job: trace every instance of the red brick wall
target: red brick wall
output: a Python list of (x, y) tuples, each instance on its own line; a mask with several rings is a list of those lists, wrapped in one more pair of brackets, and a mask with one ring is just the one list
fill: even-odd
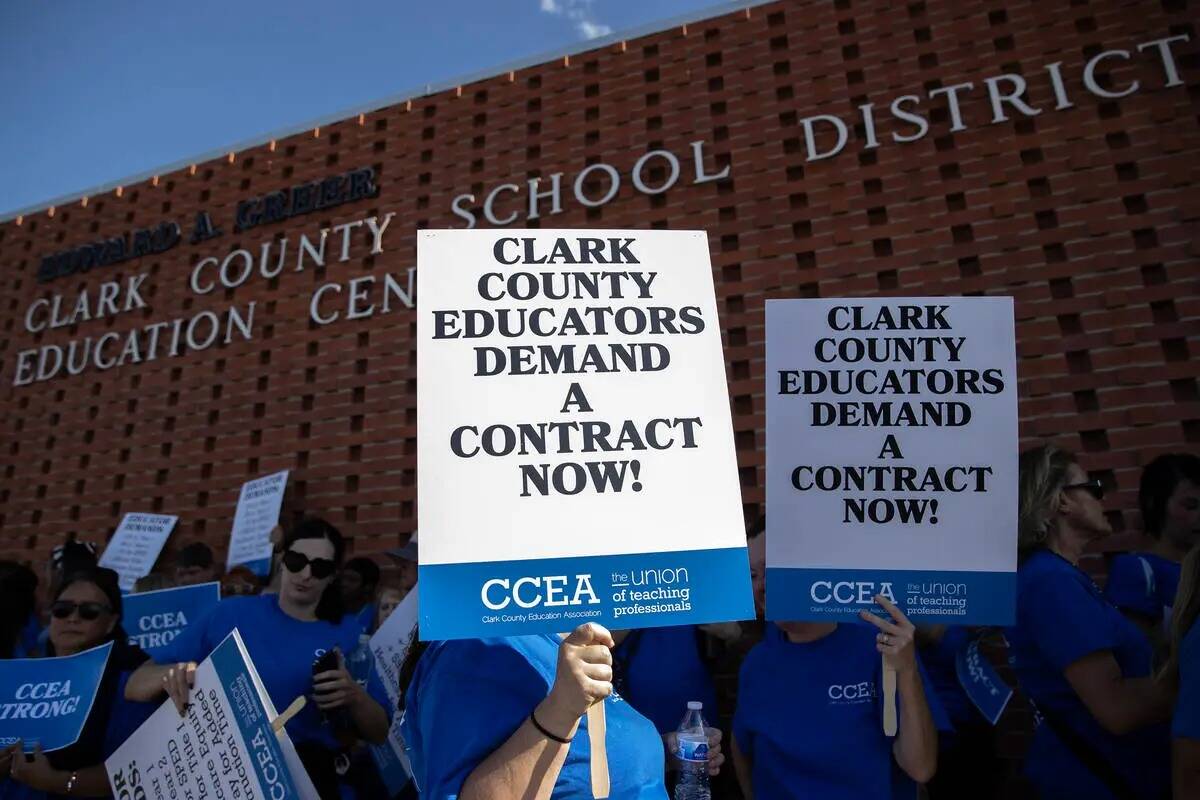
[[(1086, 464), (1117, 490), (1112, 506), (1118, 529), (1134, 529), (1133, 500), (1139, 466), (1161, 450), (1197, 448), (1200, 437), (1197, 373), (1200, 197), (1200, 74), (1194, 10), (1185, 2), (1117, 4), (857, 3), (843, 1), (769, 4), (518, 70), (177, 171), (0, 224), (0, 552), (37, 560), (69, 531), (100, 540), (126, 510), (158, 510), (182, 515), (180, 535), (224, 543), (241, 481), (279, 468), (293, 469), (293, 504), (343, 523), (359, 551), (382, 549), (415, 525), (414, 317), (408, 309), (320, 327), (308, 322), (308, 298), (322, 283), (390, 272), (402, 279), (413, 262), (415, 229), (462, 225), (449, 209), (453, 196), (563, 170), (565, 213), (540, 220), (558, 226), (703, 228), (709, 232), (726, 339), (730, 387), (748, 515), (763, 503), (762, 302), (770, 296), (1002, 293), (1017, 297), (1022, 434), (1030, 440), (1054, 437), (1083, 453)], [(20, 387), (11, 386), (18, 351), (256, 301), (253, 341)], [(288, 236), (387, 211), (396, 213), (382, 255), (366, 259), (367, 233), (357, 231), (353, 259), (202, 297), (190, 292), (187, 275), (198, 259)], [(237, 200), (366, 165), (375, 165), (382, 190), (377, 198), (237, 234), (231, 229)], [(822, 112), (852, 119), (855, 105), (918, 94), (932, 131), (914, 144), (886, 142), (891, 132), (912, 130), (879, 115), (880, 148), (864, 151), (857, 135), (837, 157), (808, 163), (799, 119)], [(180, 220), (185, 242), (164, 254), (39, 286), (34, 275), (43, 255), (167, 219)], [(35, 298), (62, 293), (149, 271), (143, 290), (151, 309), (31, 336), (23, 327), (24, 311)], [(694, 185), (685, 180), (654, 198), (633, 191), (627, 173), (640, 154), (660, 146), (679, 154), (688, 175), (689, 141), (732, 168), (731, 180)], [(1024, 73), (1041, 114), (992, 125), (982, 79), (1014, 70)], [(590, 212), (570, 198), (569, 180), (597, 159), (615, 165), (625, 178), (617, 200)], [(1134, 51), (1130, 61), (1110, 60), (1112, 89), (1140, 80), (1140, 92), (1106, 101), (1084, 91), (1079, 74), (1088, 57), (1113, 47)], [(945, 103), (923, 99), (929, 88), (965, 81), (976, 84), (961, 106), (969, 128), (952, 134)], [(1136, 43), (1182, 34), (1192, 41), (1173, 45), (1184, 85), (1169, 88), (1157, 54), (1133, 50)], [(1055, 111), (1045, 64), (1060, 60), (1074, 108)], [(193, 246), (185, 240), (198, 211), (207, 210), (225, 235)]]
[[(776, 296), (1012, 294), (1017, 300), (1022, 435), (1030, 442), (1051, 437), (1081, 452), (1086, 465), (1115, 489), (1112, 517), (1119, 532), (1137, 530), (1134, 502), (1139, 467), (1161, 451), (1200, 448), (1200, 270), (1200, 43), (1189, 3), (860, 3), (815, 1), (773, 3), (507, 73), (177, 171), (0, 224), (0, 556), (38, 561), (69, 531), (101, 541), (126, 511), (151, 510), (182, 515), (176, 539), (201, 537), (222, 548), (242, 481), (279, 469), (292, 469), (292, 507), (327, 515), (353, 537), (358, 553), (389, 547), (415, 526), (415, 321), (409, 309), (316, 327), (308, 319), (309, 298), (320, 284), (391, 272), (404, 282), (418, 227), (460, 227), (449, 206), (456, 195), (563, 170), (565, 212), (540, 221), (558, 226), (704, 228), (710, 235), (747, 515), (757, 514), (763, 501), (763, 300)], [(253, 341), (20, 387), (12, 385), (18, 351), (256, 301)], [(369, 240), (360, 228), (351, 260), (199, 297), (188, 288), (188, 274), (199, 259), (281, 238), (388, 211), (396, 213), (381, 255), (364, 258)], [(377, 198), (237, 234), (232, 223), (237, 200), (372, 164), (382, 188)], [(186, 242), (164, 254), (39, 286), (34, 276), (43, 255), (169, 219), (182, 223)], [(143, 273), (149, 310), (31, 336), (22, 327), (26, 308), (37, 298)], [(640, 154), (660, 146), (678, 154), (688, 175), (689, 142), (705, 140), (712, 166), (730, 164), (731, 180), (694, 185), (686, 180), (654, 198), (633, 191), (627, 173)], [(878, 150), (862, 150), (861, 129), (835, 158), (808, 162), (800, 119), (818, 113), (847, 118), (865, 101), (881, 107)], [(993, 124), (982, 79), (1017, 70), (1042, 114)], [(594, 160), (616, 165), (625, 179), (616, 201), (590, 212), (570, 198), (570, 180)], [(1140, 80), (1141, 90), (1121, 99), (1101, 99), (1085, 91), (1079, 74), (1090, 56), (1114, 48), (1132, 51), (1130, 61), (1105, 61), (1109, 89)], [(882, 111), (894, 97), (919, 95), (931, 132), (914, 144), (888, 142), (891, 132), (908, 132)], [(953, 134), (945, 103), (926, 100), (928, 90), (966, 80), (976, 85), (961, 105), (968, 129)], [(1173, 46), (1184, 86), (1168, 87), (1158, 55), (1134, 45), (1175, 34), (1192, 40)], [(208, 210), (224, 236), (196, 245), (186, 243), (196, 212)], [(1060, 61), (1073, 107), (1056, 111), (1045, 64)]]

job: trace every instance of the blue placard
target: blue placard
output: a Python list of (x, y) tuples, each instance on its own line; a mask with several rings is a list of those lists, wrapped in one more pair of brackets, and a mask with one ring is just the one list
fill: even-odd
[(128, 595), (123, 600), (123, 621), (129, 637), (129, 643), (141, 646), (154, 660), (177, 635), (220, 601), (220, 583), (209, 583)]
[(749, 570), (747, 549), (741, 547), (690, 551), (440, 565), (420, 565), (419, 571), (421, 639), (431, 640), (562, 632), (589, 621), (614, 629), (683, 625), (753, 618), (752, 599), (745, 586)]
[(1014, 622), (1016, 585), (1012, 572), (935, 571), (871, 569), (864, 570), (771, 567), (766, 570), (767, 607), (771, 619), (800, 620), (857, 621), (860, 610), (881, 611), (872, 598), (879, 593), (896, 604), (914, 624), (934, 624), (953, 619), (955, 625), (1010, 624)]
[(959, 681), (968, 697), (984, 717), (993, 725), (997, 724), (1014, 692), (999, 675), (985, 656), (980, 651), (978, 639), (973, 639), (956, 653), (956, 673)]
[(247, 659), (234, 631), (211, 653), (210, 658), (229, 703), (233, 716), (247, 748), (250, 762), (267, 797), (282, 800), (300, 797), (287, 767), (284, 755), (247, 664)]
[(45, 658), (0, 660), (0, 747), (8, 747), (18, 740), (22, 741), (25, 752), (32, 752), (39, 743), (44, 751), (54, 751), (70, 746), (78, 740), (91, 709), (113, 644), (109, 642), (73, 656)]

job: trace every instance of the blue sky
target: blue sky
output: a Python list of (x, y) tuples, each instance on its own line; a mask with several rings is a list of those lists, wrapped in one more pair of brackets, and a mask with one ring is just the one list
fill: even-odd
[(207, 0), (191, 3), (138, 0), (64, 0), (53, 2), (0, 2), (0, 214), (29, 206), (409, 90), (621, 31), (720, 5), (718, 0), (360, 0)]

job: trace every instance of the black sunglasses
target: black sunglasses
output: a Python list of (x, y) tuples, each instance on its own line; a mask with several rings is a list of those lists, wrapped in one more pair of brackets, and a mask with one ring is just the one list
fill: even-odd
[(88, 621), (94, 621), (104, 614), (111, 613), (113, 608), (104, 604), (92, 602), (77, 603), (72, 601), (60, 600), (53, 603), (51, 610), (52, 616), (59, 619), (67, 619), (77, 611), (81, 619)]
[(319, 558), (311, 559), (299, 551), (287, 550), (282, 557), (283, 564), (291, 573), (299, 573), (308, 565), (313, 578), (321, 580), (333, 575), (336, 569), (336, 564), (332, 559)]
[(1104, 496), (1105, 492), (1103, 485), (1099, 479), (1094, 479), (1081, 483), (1069, 484), (1062, 487), (1063, 491), (1075, 489), (1080, 489), (1086, 491), (1098, 500), (1102, 500)]

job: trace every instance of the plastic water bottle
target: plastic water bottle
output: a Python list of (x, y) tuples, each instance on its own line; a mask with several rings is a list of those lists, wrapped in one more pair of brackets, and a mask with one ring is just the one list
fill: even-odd
[(370, 648), (370, 636), (364, 633), (360, 635), (358, 645), (347, 659), (347, 669), (355, 680), (362, 686), (366, 688), (373, 664), (373, 654)]
[(708, 767), (708, 741), (705, 722), (702, 715), (702, 703), (698, 701), (688, 701), (687, 711), (677, 731), (677, 745), (676, 756), (680, 763), (680, 775), (674, 791), (674, 800), (711, 800)]

